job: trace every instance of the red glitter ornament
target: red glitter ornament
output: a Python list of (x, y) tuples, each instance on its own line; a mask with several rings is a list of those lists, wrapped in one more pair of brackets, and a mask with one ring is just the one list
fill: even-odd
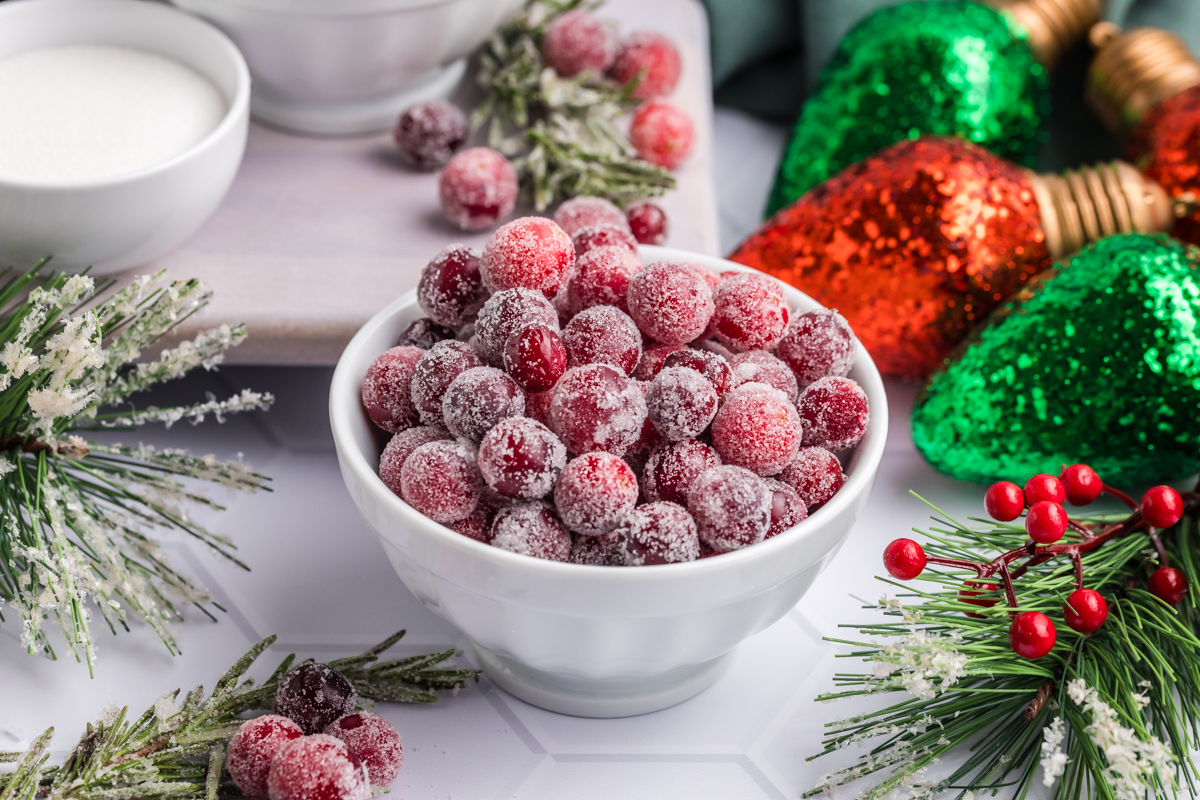
[[(1187, 196), (1200, 199), (1200, 85), (1193, 86), (1163, 100), (1146, 114), (1132, 130), (1125, 148), (1125, 157), (1162, 186), (1171, 197)], [(1193, 202), (1187, 214), (1176, 221), (1171, 234), (1193, 244), (1200, 244), (1200, 205)]]

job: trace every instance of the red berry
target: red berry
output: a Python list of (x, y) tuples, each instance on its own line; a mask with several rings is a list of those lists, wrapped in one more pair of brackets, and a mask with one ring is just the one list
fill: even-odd
[(795, 489), (790, 485), (779, 480), (767, 479), (766, 482), (772, 493), (771, 525), (765, 538), (770, 538), (792, 528), (807, 517), (807, 508)]
[(569, 558), (570, 563), (576, 564), (598, 566), (626, 566), (625, 553), (621, 546), (621, 535), (618, 529), (610, 532), (594, 536), (574, 536)]
[(901, 580), (910, 580), (920, 575), (926, 566), (926, 556), (922, 547), (912, 539), (900, 538), (891, 542), (885, 549), (883, 555), (883, 561), (885, 568), (889, 574)]
[(554, 487), (554, 501), (560, 517), (571, 531), (584, 535), (597, 535), (615, 529), (636, 504), (639, 490), (636, 477), (629, 465), (615, 455), (603, 452), (592, 452), (580, 456), (567, 463)]
[(546, 63), (562, 77), (572, 77), (586, 71), (591, 72), (598, 76), (604, 72), (613, 61), (616, 51), (616, 45), (612, 30), (593, 15), (584, 10), (574, 10), (561, 15), (550, 24), (543, 38), (542, 48)]
[(651, 454), (657, 449), (667, 444), (667, 440), (660, 434), (648, 416), (638, 440), (625, 452), (624, 459), (637, 475), (641, 475), (644, 468)]
[(417, 362), (425, 355), (425, 350), (408, 346), (398, 346), (387, 350), (376, 359), (368, 370), (361, 385), (361, 398), (368, 415), (377, 426), (388, 432), (395, 433), (417, 425), (419, 421), (419, 414), (411, 398), (411, 384)]
[(736, 353), (757, 349), (772, 349), (779, 343), (787, 329), (790, 318), (790, 308), (781, 282), (764, 274), (751, 272), (732, 275), (721, 282), (714, 291), (714, 314), (712, 319), (717, 340)]
[(753, 383), (743, 385), (729, 394), (712, 422), (712, 443), (724, 463), (746, 468), (760, 475), (773, 475), (779, 473), (793, 460), (800, 446), (802, 431), (800, 418), (795, 408), (782, 392), (766, 385)]
[(613, 226), (629, 233), (629, 226), (624, 213), (610, 201), (600, 197), (582, 196), (569, 199), (562, 203), (553, 215), (554, 222), (570, 236), (574, 237), (586, 228), (597, 226)]
[(697, 269), (687, 264), (656, 262), (637, 272), (630, 281), (627, 297), (629, 312), (641, 331), (656, 341), (666, 344), (680, 345), (691, 341), (703, 333), (713, 313), (712, 289)]
[(616, 368), (626, 375), (630, 374), (638, 364), (642, 354), (642, 339), (636, 325), (629, 316), (614, 306), (598, 305), (582, 310), (572, 318), (563, 331), (563, 343), (566, 349), (569, 367), (576, 367), (594, 363), (607, 364)]
[(627, 566), (644, 566), (694, 561), (699, 557), (700, 543), (695, 522), (683, 506), (668, 502), (655, 502), (640, 506), (633, 510), (616, 530), (620, 538), (620, 546)]
[(479, 251), (457, 244), (448, 247), (431, 260), (422, 271), (417, 290), (418, 303), (424, 312), (438, 324), (457, 328), (473, 320), (486, 301), (488, 294), (483, 285), (479, 267)]
[(625, 213), (631, 231), (637, 242), (641, 244), (660, 245), (666, 241), (668, 234), (668, 221), (665, 211), (659, 206), (648, 201), (640, 201), (632, 204), (626, 208)]
[(1149, 580), (1149, 589), (1152, 594), (1170, 605), (1178, 605), (1186, 597), (1188, 588), (1186, 578), (1180, 570), (1170, 567), (1159, 567), (1151, 576)]
[(1139, 507), (1143, 517), (1147, 523), (1156, 528), (1163, 529), (1173, 526), (1181, 519), (1184, 511), (1182, 498), (1176, 490), (1169, 486), (1161, 485), (1147, 490), (1141, 500)]
[(490, 365), (497, 366), (502, 365), (508, 342), (514, 334), (534, 325), (543, 325), (556, 333), (559, 329), (558, 315), (550, 301), (541, 293), (526, 289), (511, 289), (494, 294), (490, 297), (481, 310), (476, 321), (476, 330), (482, 356)]
[(1060, 480), (1063, 485), (1067, 500), (1074, 506), (1086, 506), (1095, 501), (1101, 493), (1103, 488), (1103, 483), (1098, 474), (1087, 465), (1083, 464), (1074, 464), (1064, 468), (1060, 475)]
[(1011, 623), (1009, 635), (1010, 646), (1018, 655), (1031, 660), (1041, 658), (1050, 652), (1056, 641), (1056, 630), (1052, 621), (1043, 613), (1030, 611), (1019, 614)]
[(748, 470), (733, 465), (723, 465), (706, 470), (694, 481), (688, 493), (687, 507), (697, 524), (701, 540), (717, 551), (726, 552), (743, 548), (762, 541), (770, 529), (773, 501), (773, 492), (764, 480)]
[(427, 317), (423, 317), (415, 320), (407, 326), (397, 339), (396, 346), (411, 346), (426, 350), (440, 341), (456, 339), (456, 331)]
[(1079, 633), (1089, 634), (1097, 630), (1104, 625), (1108, 615), (1108, 606), (1102, 595), (1094, 590), (1085, 588), (1074, 590), (1063, 606), (1063, 615), (1068, 626)]
[(985, 509), (991, 518), (1004, 522), (1013, 521), (1020, 516), (1025, 507), (1025, 499), (1021, 489), (1013, 483), (1005, 481), (1000, 481), (991, 485), (985, 494), (984, 501)]
[(719, 398), (711, 383), (696, 371), (680, 367), (669, 367), (660, 371), (651, 382), (646, 397), (648, 416), (661, 435), (668, 441), (679, 441), (698, 437), (707, 428), (717, 413)]
[(480, 262), (480, 269), (484, 285), (493, 292), (516, 288), (523, 288), (542, 292), (548, 298), (554, 297), (571, 273), (574, 266), (575, 254), (571, 238), (553, 221), (544, 217), (522, 217), (505, 224), (495, 231), (484, 246)]
[(490, 367), (482, 366), (468, 369), (459, 374), (446, 389), (442, 402), (446, 428), (457, 437), (478, 441), (502, 419), (524, 415), (524, 393), (513, 379), (501, 370)]
[(270, 800), (371, 800), (371, 789), (366, 767), (353, 761), (345, 744), (337, 738), (319, 733), (288, 742), (272, 760), (268, 777), (268, 793)]
[(1027, 481), (1024, 488), (1025, 501), (1030, 508), (1036, 503), (1044, 501), (1061, 504), (1065, 501), (1066, 497), (1065, 489), (1059, 479), (1051, 475), (1042, 473), (1034, 476)]
[(431, 442), (416, 448), (404, 463), (401, 472), (401, 494), (404, 501), (422, 514), (437, 522), (445, 524), (465, 518), (475, 509), (480, 497), (481, 480), (476, 463), (475, 447), (466, 443), (448, 440)]
[(733, 377), (732, 368), (729, 363), (723, 356), (710, 351), (691, 348), (681, 348), (667, 354), (663, 359), (662, 368), (684, 367), (698, 372), (712, 384), (719, 397), (724, 397), (733, 386)]
[(525, 416), (549, 427), (549, 411), (553, 396), (553, 391), (546, 391), (538, 393), (528, 392), (526, 395), (526, 405)]
[(481, 502), (471, 514), (465, 518), (448, 524), (447, 527), (459, 534), (485, 544), (491, 543), (492, 510), (484, 506), (481, 497)]
[(577, 314), (594, 306), (610, 306), (618, 308), (625, 314), (628, 310), (627, 296), (629, 284), (633, 276), (642, 268), (635, 253), (621, 246), (601, 246), (577, 256), (575, 271), (567, 285), (566, 300), (568, 313)]
[(549, 493), (566, 462), (566, 448), (547, 427), (533, 420), (522, 417), (513, 417), (500, 422), (484, 436), (479, 446), (478, 465), (483, 478), (491, 488), (504, 497), (526, 499), (540, 499)]
[(678, 51), (670, 39), (660, 34), (652, 32), (635, 32), (626, 37), (620, 44), (609, 73), (611, 78), (619, 84), (624, 85), (640, 75), (638, 84), (632, 95), (641, 99), (668, 95), (673, 91), (681, 73), (681, 59)]
[(868, 402), (866, 395), (856, 382), (847, 378), (825, 377), (809, 385), (801, 393), (796, 407), (803, 424), (803, 445), (808, 446), (818, 446), (836, 452), (855, 447), (865, 433), (869, 418)]
[(528, 392), (535, 393), (546, 392), (553, 388), (567, 368), (567, 351), (559, 334), (545, 325), (534, 324), (510, 336), (504, 353), (504, 365), (510, 376)]
[[(977, 599), (984, 595), (990, 595), (998, 590), (998, 584), (985, 581), (967, 581), (959, 592), (958, 598), (960, 602), (983, 608), (994, 607), (998, 601), (994, 596)], [(973, 618), (983, 618), (983, 615), (965, 611), (966, 616)]]
[(652, 343), (644, 347), (642, 357), (631, 376), (640, 381), (647, 382), (652, 380), (664, 366), (664, 360), (672, 353), (691, 349), (683, 345), (667, 345), (656, 343)]
[(798, 386), (794, 373), (784, 362), (765, 350), (750, 350), (734, 355), (729, 361), (732, 372), (732, 385), (736, 387), (746, 383), (763, 383), (779, 390), (788, 396), (790, 402), (795, 403), (798, 397)]
[(413, 165), (421, 169), (432, 169), (446, 164), (457, 151), (465, 144), (469, 134), (468, 122), (464, 114), (457, 106), (444, 100), (432, 100), (411, 106), (402, 113), (393, 132), (393, 138), (402, 155)]
[(442, 209), (448, 219), (464, 230), (483, 230), (494, 225), (512, 211), (516, 202), (518, 187), (516, 171), (510, 162), (499, 152), (485, 147), (475, 147), (462, 151), (449, 160), (439, 178), (439, 194)]
[(605, 451), (618, 456), (624, 455), (640, 437), (647, 415), (645, 399), (637, 383), (613, 367), (603, 364), (591, 364), (567, 370), (554, 389), (550, 407), (548, 425), (560, 438), (571, 453), (580, 454), (595, 451)]
[(358, 712), (340, 718), (329, 725), (323, 732), (340, 740), (345, 744), (352, 760), (359, 764), (365, 765), (371, 785), (386, 786), (397, 777), (403, 762), (403, 750), (399, 734), (391, 724), (374, 713)]
[(643, 470), (643, 491), (648, 501), (666, 501), (686, 506), (689, 490), (702, 473), (721, 464), (721, 460), (713, 449), (699, 441), (691, 440), (667, 444), (658, 448), (651, 453)]
[(335, 719), (353, 711), (358, 699), (355, 689), (348, 679), (339, 672), (323, 664), (308, 662), (296, 667), (281, 680), (274, 697), (274, 713), (290, 718), (307, 734), (319, 733)]
[(431, 442), (451, 439), (449, 433), (439, 428), (427, 426), (419, 426), (405, 430), (393, 435), (385, 447), (380, 457), (378, 473), (384, 484), (397, 496), (402, 496), (401, 481), (403, 464), (416, 448)]
[(493, 524), (491, 544), (495, 547), (519, 554), (550, 561), (566, 561), (570, 554), (572, 541), (569, 533), (555, 515), (553, 510), (547, 503), (537, 501), (510, 506), (500, 510)]
[(630, 141), (642, 159), (663, 168), (673, 169), (691, 153), (695, 135), (691, 119), (688, 114), (676, 106), (662, 100), (652, 100), (645, 103), (634, 112), (629, 135)]
[(239, 790), (249, 798), (266, 798), (268, 794), (267, 779), (272, 758), (287, 742), (303, 737), (305, 733), (295, 722), (281, 715), (269, 714), (245, 721), (229, 741), (227, 750), (226, 767)]
[(1062, 506), (1057, 503), (1048, 501), (1040, 501), (1033, 504), (1028, 510), (1025, 520), (1025, 528), (1031, 539), (1040, 544), (1051, 544), (1062, 538), (1066, 531), (1068, 524), (1068, 517)]
[(801, 447), (792, 461), (781, 472), (779, 479), (795, 488), (805, 505), (808, 512), (812, 513), (831, 499), (845, 482), (845, 476), (838, 458), (826, 449), (814, 447)]
[(484, 366), (484, 362), (475, 351), (465, 343), (454, 340), (446, 340), (435, 343), (416, 364), (411, 385), (411, 398), (424, 425), (444, 427), (443, 400), (446, 391), (455, 378), (468, 369)]
[(791, 368), (801, 389), (824, 377), (845, 377), (852, 367), (855, 353), (854, 337), (849, 326), (840, 314), (833, 310), (818, 310), (796, 316), (776, 348), (776, 355)]
[(636, 259), (638, 242), (626, 227), (619, 227), (612, 225), (593, 225), (581, 229), (571, 237), (575, 248), (578, 269), (580, 258), (587, 253), (600, 248), (615, 247), (626, 251)]

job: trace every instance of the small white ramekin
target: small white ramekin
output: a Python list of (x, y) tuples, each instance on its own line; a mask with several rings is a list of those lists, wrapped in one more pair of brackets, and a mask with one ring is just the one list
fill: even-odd
[(0, 180), (0, 266), (27, 267), (43, 256), (52, 256), (51, 266), (58, 271), (78, 271), (89, 266), (99, 275), (147, 263), (181, 243), (212, 214), (228, 190), (243, 157), (249, 120), (250, 75), (244, 60), (232, 42), (213, 26), (167, 6), (140, 0), (11, 0), (0, 5), (0, 59), (41, 48), (82, 44), (126, 47), (165, 56), (190, 67), (211, 80), (224, 96), (229, 110), (209, 136), (179, 156), (143, 170), (111, 178), (74, 182), (23, 182)]
[[(419, 514), (385, 486), (376, 474), (379, 449), (373, 426), (360, 404), (359, 386), (368, 367), (422, 311), (409, 291), (367, 322), (344, 350), (333, 377), (329, 404), (332, 431), (345, 483), (366, 521), (379, 534), (389, 559), (407, 587), (426, 605), (469, 637), (485, 672), (498, 685), (527, 702), (562, 713), (595, 717), (627, 716), (661, 709), (688, 699), (710, 685), (721, 674), (730, 652), (743, 640), (771, 625), (793, 607), (837, 552), (867, 500), (884, 448), (888, 424), (887, 402), (881, 377), (867, 352), (859, 345), (851, 376), (867, 393), (871, 414), (868, 432), (849, 460), (845, 485), (828, 503), (791, 530), (746, 549), (694, 562), (641, 568), (596, 567), (544, 561), (490, 547), (456, 533)], [(748, 269), (728, 261), (660, 247), (642, 247), (643, 262), (666, 260), (691, 262), (717, 272)], [(806, 295), (788, 288), (789, 302), (801, 312), (821, 307)]]

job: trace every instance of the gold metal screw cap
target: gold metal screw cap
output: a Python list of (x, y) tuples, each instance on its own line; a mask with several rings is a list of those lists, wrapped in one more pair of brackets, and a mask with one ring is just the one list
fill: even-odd
[(1160, 28), (1140, 27), (1123, 32), (1111, 23), (1103, 22), (1093, 26), (1088, 38), (1098, 50), (1087, 75), (1085, 95), (1087, 101), (1111, 132), (1122, 137), (1151, 109), (1161, 101), (1187, 88), (1200, 84), (1200, 64), (1185, 43), (1176, 35)]
[(986, 0), (987, 4), (1007, 14), (1027, 32), (1027, 40), (1037, 61), (1049, 70), (1053, 68), (1063, 54), (1073, 46), (1101, 17), (1101, 0)]

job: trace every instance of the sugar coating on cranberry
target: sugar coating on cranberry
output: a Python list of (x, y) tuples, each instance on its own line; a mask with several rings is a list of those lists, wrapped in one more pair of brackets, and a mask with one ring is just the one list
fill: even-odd
[(481, 354), (488, 363), (494, 366), (502, 365), (507, 342), (512, 335), (533, 325), (544, 325), (556, 333), (559, 329), (558, 315), (550, 301), (539, 292), (527, 289), (517, 288), (494, 293), (487, 301), (479, 313), (476, 322), (476, 333), (481, 349)]
[(713, 445), (724, 463), (746, 468), (761, 476), (777, 474), (792, 461), (801, 444), (802, 431), (800, 418), (795, 407), (783, 392), (763, 384), (749, 383), (730, 393), (713, 421), (712, 428)]
[(835, 452), (848, 449), (856, 445), (865, 433), (869, 420), (869, 410), (866, 394), (856, 382), (848, 378), (834, 377), (825, 377), (809, 385), (801, 392), (797, 406), (804, 428), (803, 445), (821, 447)]
[(566, 296), (566, 306), (568, 314), (577, 314), (588, 308), (596, 306), (613, 306), (628, 314), (627, 295), (630, 281), (641, 268), (641, 264), (635, 252), (619, 246), (606, 246), (592, 249), (577, 257), (575, 271), (567, 285)]
[(547, 427), (533, 420), (522, 417), (514, 417), (500, 422), (484, 436), (479, 446), (478, 463), (481, 474), (489, 486), (502, 496), (523, 499), (539, 499), (549, 494), (566, 461), (566, 447)]
[(626, 250), (630, 253), (636, 255), (638, 242), (627, 228), (610, 225), (593, 225), (581, 229), (572, 236), (577, 262), (585, 254), (592, 250), (604, 247), (617, 247)]
[(733, 386), (731, 366), (726, 358), (715, 352), (690, 348), (682, 348), (665, 356), (663, 362), (663, 368), (685, 368), (698, 372), (712, 384), (719, 397), (724, 397)]
[(793, 372), (784, 362), (765, 350), (750, 350), (734, 355), (729, 361), (732, 371), (732, 386), (736, 387), (746, 383), (762, 383), (782, 391), (793, 404), (797, 401), (799, 391), (797, 381)]
[(634, 32), (621, 41), (609, 73), (610, 77), (622, 86), (641, 76), (632, 96), (643, 99), (668, 95), (674, 90), (681, 73), (681, 59), (678, 50), (669, 38), (654, 32)]
[(834, 454), (822, 447), (801, 447), (793, 459), (780, 474), (780, 480), (794, 487), (810, 513), (821, 507), (832, 498), (845, 482), (845, 477), (840, 463)]
[(618, 529), (610, 532), (594, 536), (574, 536), (569, 559), (570, 563), (597, 566), (626, 566), (624, 551), (621, 547), (621, 535)]
[(660, 245), (665, 243), (669, 232), (668, 219), (665, 212), (660, 206), (648, 201), (638, 201), (627, 207), (625, 211), (627, 221), (632, 234), (639, 244)]
[(457, 106), (444, 100), (432, 100), (410, 106), (400, 116), (393, 132), (393, 138), (402, 155), (412, 164), (421, 169), (432, 169), (446, 164), (451, 158), (466, 142), (469, 132), (466, 116)]
[(407, 326), (397, 339), (396, 346), (411, 346), (426, 350), (438, 342), (456, 338), (456, 331), (449, 327), (442, 325), (427, 317), (423, 317), (415, 320)]
[(447, 247), (424, 267), (417, 288), (417, 300), (423, 311), (436, 323), (453, 328), (458, 328), (473, 320), (486, 301), (488, 294), (483, 284), (479, 267), (480, 255), (478, 251), (460, 244), (455, 244)]
[(642, 489), (645, 496), (651, 502), (664, 501), (686, 505), (689, 491), (701, 474), (714, 467), (720, 466), (722, 462), (715, 450), (701, 442), (691, 440), (667, 444), (652, 452), (644, 468)]
[(738, 273), (723, 280), (714, 291), (714, 312), (713, 319), (716, 339), (735, 353), (749, 350), (774, 348), (783, 337), (790, 319), (790, 310), (782, 283), (772, 277), (758, 273)]
[(345, 744), (352, 760), (366, 767), (371, 785), (388, 786), (397, 776), (403, 764), (403, 750), (400, 736), (394, 727), (382, 717), (370, 712), (358, 712), (341, 717), (332, 723), (323, 732), (340, 740)]
[(773, 494), (770, 488), (763, 479), (748, 470), (732, 465), (723, 465), (706, 470), (696, 480), (689, 491), (687, 507), (697, 524), (700, 538), (715, 550), (725, 552), (743, 548), (762, 541), (770, 528)]
[(481, 366), (468, 369), (459, 374), (448, 386), (442, 399), (442, 408), (446, 427), (453, 435), (477, 442), (490, 430), (503, 419), (520, 416), (524, 413), (524, 393), (514, 380), (503, 371), (492, 367)]
[(719, 400), (716, 390), (709, 381), (696, 371), (681, 367), (668, 367), (660, 371), (653, 379), (646, 396), (648, 416), (665, 439), (672, 441), (680, 441), (697, 437), (707, 428), (717, 413)]
[(568, 358), (567, 351), (559, 334), (545, 325), (537, 324), (525, 328), (510, 336), (504, 351), (504, 367), (512, 378), (527, 392), (540, 393), (552, 389), (567, 368)]
[(673, 169), (689, 155), (693, 147), (695, 135), (692, 122), (689, 115), (677, 106), (662, 100), (649, 100), (634, 112), (630, 129), (630, 141), (642, 159), (663, 168)]
[(410, 387), (416, 364), (426, 354), (424, 350), (409, 346), (397, 346), (386, 351), (377, 358), (368, 369), (361, 385), (361, 400), (371, 420), (383, 430), (393, 433), (415, 426), (419, 423), (419, 414), (411, 399)]
[(562, 77), (572, 77), (584, 72), (591, 72), (598, 76), (603, 73), (613, 61), (616, 53), (616, 44), (614, 34), (610, 28), (588, 11), (574, 10), (561, 15), (550, 24), (543, 38), (542, 49), (547, 64)]
[(712, 289), (696, 268), (691, 265), (667, 262), (656, 262), (642, 269), (631, 279), (627, 296), (629, 312), (641, 331), (656, 341), (666, 344), (684, 344), (698, 337), (706, 328), (714, 310)]
[(464, 518), (447, 524), (450, 529), (462, 535), (484, 544), (491, 544), (491, 530), (494, 514), (491, 509), (485, 507), (481, 496), (481, 502), (471, 514)]
[(445, 392), (454, 379), (468, 369), (485, 366), (481, 357), (465, 343), (454, 340), (446, 340), (435, 343), (416, 364), (411, 385), (411, 398), (418, 411), (421, 420), (425, 425), (441, 427), (445, 426), (442, 403)]
[(281, 680), (274, 697), (274, 712), (292, 719), (306, 734), (318, 733), (340, 716), (352, 712), (357, 702), (357, 694), (351, 682), (339, 672), (323, 664), (308, 662), (296, 667)]
[(353, 761), (345, 744), (337, 738), (322, 733), (318, 733), (288, 742), (272, 760), (268, 776), (268, 795), (271, 800), (370, 800), (371, 790), (366, 767)]
[(779, 480), (771, 479), (765, 480), (772, 493), (771, 525), (765, 538), (770, 538), (791, 528), (807, 517), (807, 508), (795, 488)]
[(664, 366), (664, 360), (671, 354), (675, 352), (690, 349), (683, 345), (666, 345), (659, 343), (652, 343), (644, 347), (642, 357), (631, 376), (640, 381), (651, 381)]
[(450, 439), (448, 432), (440, 428), (428, 426), (418, 426), (394, 434), (385, 446), (381, 454), (378, 469), (378, 473), (383, 483), (398, 496), (402, 494), (401, 483), (402, 467), (407, 458), (417, 447), (431, 442)]
[(584, 535), (596, 535), (614, 530), (636, 505), (639, 491), (637, 479), (631, 468), (621, 458), (606, 452), (592, 452), (580, 456), (568, 462), (555, 485), (554, 494), (555, 505), (564, 524), (573, 532)]
[(855, 353), (854, 338), (848, 323), (837, 311), (821, 309), (796, 316), (776, 348), (776, 355), (791, 367), (801, 389), (823, 377), (845, 377), (852, 367)]
[(637, 475), (641, 474), (650, 455), (658, 448), (668, 443), (651, 420), (647, 417), (638, 440), (624, 453), (624, 459)]
[(468, 231), (481, 230), (491, 227), (511, 212), (515, 206), (518, 190), (517, 174), (511, 163), (500, 152), (484, 147), (473, 147), (458, 153), (446, 165), (439, 176), (439, 197), (444, 214), (451, 222)]
[(493, 524), (491, 546), (519, 554), (551, 561), (567, 561), (571, 550), (572, 540), (569, 532), (556, 517), (552, 508), (546, 503), (536, 501), (513, 505), (499, 511)]
[(581, 196), (568, 199), (561, 204), (552, 216), (554, 220), (569, 236), (573, 237), (586, 228), (596, 226), (613, 226), (628, 232), (629, 226), (624, 213), (612, 202), (601, 197)]
[(523, 288), (542, 292), (548, 298), (552, 298), (569, 277), (574, 266), (575, 254), (571, 238), (553, 221), (544, 217), (522, 217), (505, 224), (494, 232), (484, 247), (480, 264), (484, 285), (493, 292), (516, 288)]
[(437, 522), (445, 524), (465, 518), (475, 509), (480, 497), (481, 480), (476, 463), (477, 454), (473, 445), (460, 441), (446, 440), (431, 442), (417, 447), (404, 463), (401, 472), (401, 495), (405, 502), (422, 514)]
[(696, 524), (685, 508), (677, 504), (669, 502), (653, 502), (638, 507), (631, 512), (617, 530), (627, 566), (645, 566), (694, 561), (699, 557), (700, 545)]
[(304, 731), (292, 720), (281, 715), (269, 714), (245, 721), (229, 741), (226, 754), (226, 766), (234, 782), (243, 794), (252, 798), (266, 798), (268, 794), (267, 781), (272, 758), (286, 743), (304, 736)]
[(563, 342), (566, 349), (569, 367), (577, 367), (593, 363), (607, 364), (616, 368), (626, 375), (630, 375), (642, 356), (642, 338), (637, 326), (629, 316), (615, 306), (599, 305), (582, 310), (572, 318), (563, 331)]
[(569, 452), (577, 454), (603, 450), (621, 457), (638, 440), (647, 416), (646, 404), (642, 391), (635, 381), (626, 377), (616, 368), (603, 364), (591, 364), (567, 370), (555, 387), (550, 407), (548, 425), (566, 445)]

